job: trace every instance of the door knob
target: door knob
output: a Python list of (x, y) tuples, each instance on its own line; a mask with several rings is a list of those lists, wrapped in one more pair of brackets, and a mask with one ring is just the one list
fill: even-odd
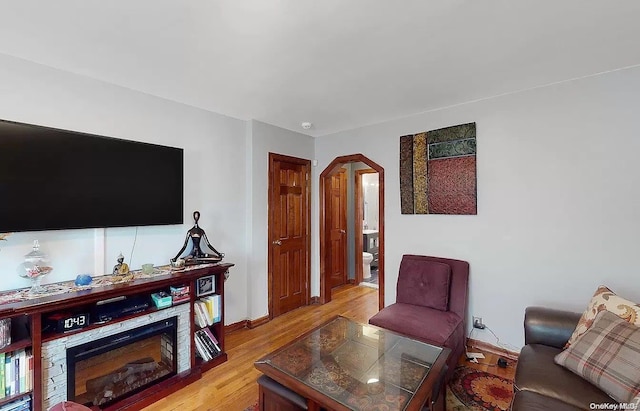
[(276, 240), (272, 242), (274, 245), (280, 245), (283, 243), (279, 240)]
[(346, 231), (342, 229), (341, 228), (340, 233), (345, 234), (346, 232)]

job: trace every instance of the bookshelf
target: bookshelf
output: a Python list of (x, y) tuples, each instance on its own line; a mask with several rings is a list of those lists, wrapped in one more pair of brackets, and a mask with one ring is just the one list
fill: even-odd
[[(224, 337), (224, 284), (228, 271), (206, 275), (195, 279), (193, 284), (194, 296), (194, 331), (192, 351), (195, 357), (195, 364), (204, 372), (228, 360), (225, 350)], [(203, 337), (205, 345), (207, 341), (206, 335), (212, 336), (209, 341), (213, 338), (219, 351), (214, 348), (208, 352), (212, 354), (212, 358), (205, 359), (206, 355), (199, 354), (198, 345), (202, 345), (197, 342), (198, 338), (197, 334), (201, 334), (202, 330), (204, 333)], [(204, 323), (198, 320), (198, 309), (197, 305), (203, 302), (202, 306), (208, 306), (212, 317), (211, 321)], [(209, 279), (211, 282), (211, 287), (203, 286), (203, 284), (208, 284)]]
[(34, 364), (31, 335), (31, 317), (26, 315), (14, 315), (1, 320), (8, 328), (1, 327), (0, 340), (4, 341), (8, 335), (11, 342), (0, 349), (0, 410), (13, 408), (13, 403), (22, 403), (25, 409), (31, 409), (30, 402), (32, 401), (33, 373)]

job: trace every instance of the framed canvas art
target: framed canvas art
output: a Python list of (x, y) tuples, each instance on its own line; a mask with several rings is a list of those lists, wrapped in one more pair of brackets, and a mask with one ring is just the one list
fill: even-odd
[(444, 214), (477, 215), (476, 146), (476, 123), (469, 123), (400, 137), (400, 180), (401, 214)]

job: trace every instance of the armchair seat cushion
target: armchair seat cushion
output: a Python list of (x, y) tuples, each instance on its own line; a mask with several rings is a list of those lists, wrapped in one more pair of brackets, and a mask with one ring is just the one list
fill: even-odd
[(464, 340), (463, 320), (455, 313), (417, 305), (401, 303), (396, 303), (384, 308), (369, 320), (370, 324), (412, 337), (425, 342), (454, 349), (459, 342)]

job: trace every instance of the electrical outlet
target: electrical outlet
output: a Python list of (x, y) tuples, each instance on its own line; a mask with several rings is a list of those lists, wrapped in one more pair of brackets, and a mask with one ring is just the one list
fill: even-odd
[(484, 323), (482, 321), (482, 317), (474, 317), (476, 316), (472, 317), (473, 321), (473, 327), (479, 329), (484, 329), (485, 327)]

